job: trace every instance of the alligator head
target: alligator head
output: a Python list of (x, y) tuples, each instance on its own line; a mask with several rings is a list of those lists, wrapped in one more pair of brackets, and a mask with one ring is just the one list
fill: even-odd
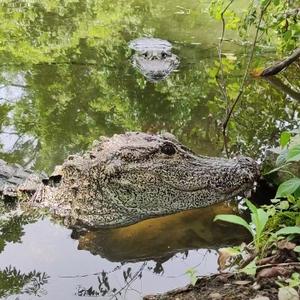
[(104, 138), (82, 156), (78, 155), (69, 156), (60, 169), (58, 174), (54, 174), (44, 185), (35, 197), (42, 206), (51, 208), (54, 213), (64, 217), (68, 225), (81, 224), (92, 227), (114, 227), (128, 225), (148, 218), (170, 214), (185, 210), (203, 207), (219, 202), (231, 199), (251, 189), (259, 173), (257, 164), (251, 158), (243, 157), (231, 159), (198, 156), (180, 143), (171, 134), (155, 135), (133, 132), (117, 135), (110, 138)]
[(129, 47), (135, 50), (136, 54), (133, 55), (131, 59), (133, 66), (139, 70), (148, 80), (148, 81), (155, 82), (165, 79), (168, 75), (178, 67), (179, 63), (178, 57), (171, 52), (172, 45), (167, 41), (159, 39), (153, 38), (142, 38), (131, 41), (129, 44)]

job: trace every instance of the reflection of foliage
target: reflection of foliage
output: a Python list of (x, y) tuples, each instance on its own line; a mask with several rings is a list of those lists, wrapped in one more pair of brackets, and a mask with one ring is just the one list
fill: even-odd
[[(299, 40), (300, 27), (299, 22), (300, 21), (298, 7), (294, 1), (287, 1), (279, 0), (277, 1), (271, 1), (271, 4), (268, 8), (268, 12), (265, 16), (263, 25), (261, 26), (261, 30), (265, 33), (264, 37), (264, 41), (271, 45), (275, 42), (278, 46), (279, 50), (283, 51), (287, 51), (292, 50), (298, 46)], [(250, 5), (242, 23), (245, 28), (252, 25), (256, 21), (257, 7), (253, 1), (251, 5)], [(276, 35), (276, 39), (274, 38)]]
[(98, 295), (105, 296), (107, 293), (112, 292), (110, 293), (114, 293), (118, 290), (115, 288), (114, 287), (111, 291), (110, 288), (110, 286), (108, 280), (107, 274), (105, 271), (101, 271), (101, 276), (97, 276), (97, 279), (99, 283), (98, 287), (98, 291), (93, 289), (92, 285), (91, 287), (87, 289), (80, 287), (78, 288), (77, 295), (86, 297), (87, 296), (100, 296)]
[(34, 270), (26, 274), (16, 270), (16, 268), (10, 266), (0, 271), (0, 297), (6, 297), (13, 294), (21, 294), (25, 293), (31, 295), (40, 296), (46, 292), (42, 288), (48, 281), (49, 276), (45, 273), (38, 272)]
[(6, 117), (9, 112), (11, 108), (11, 106), (7, 104), (1, 104), (0, 107), (0, 126), (2, 127), (4, 122), (4, 125), (6, 121)]
[[(47, 283), (48, 276), (44, 273), (33, 271), (26, 274), (22, 273), (11, 266), (10, 266), (0, 271), (0, 297), (5, 297), (14, 294), (24, 293), (38, 296), (44, 293), (42, 286)], [(24, 234), (24, 230), (23, 227), (27, 224), (35, 222), (39, 218), (39, 213), (32, 213), (28, 214), (23, 212), (20, 216), (20, 211), (12, 209), (14, 207), (7, 207), (2, 203), (0, 207), (0, 212), (1, 216), (0, 221), (0, 253), (3, 251), (7, 243), (21, 243), (21, 239)]]
[(76, 293), (79, 296), (87, 297), (102, 296), (108, 296), (112, 299), (117, 299), (122, 296), (122, 294), (126, 295), (127, 291), (135, 280), (142, 278), (142, 273), (147, 264), (148, 263), (144, 262), (137, 271), (133, 273), (131, 267), (129, 267), (125, 270), (123, 270), (123, 278), (125, 283), (124, 286), (119, 289), (111, 288), (108, 277), (108, 273), (103, 270), (97, 278), (99, 284), (96, 290), (93, 286), (86, 288), (79, 286)]
[(87, 289), (83, 287), (78, 287), (78, 289), (76, 293), (77, 296), (84, 297), (90, 297), (99, 296), (100, 294), (97, 290), (93, 289), (93, 287), (92, 286)]
[[(10, 110), (11, 110), (11, 106), (7, 104), (0, 104), (0, 128), (4, 127), (6, 125), (7, 121), (7, 116)], [(0, 149), (3, 145), (0, 144)]]
[[(300, 27), (299, 23), (300, 19), (299, 8), (295, 1), (276, 0), (278, 1), (271, 1), (269, 6), (267, 1), (250, 1), (247, 9), (242, 11), (237, 9), (234, 5), (231, 5), (231, 9), (226, 10), (225, 16), (226, 18), (226, 29), (238, 30), (241, 35), (247, 40), (249, 37), (250, 28), (258, 25), (259, 20), (258, 16), (261, 10), (264, 6), (268, 5), (267, 13), (264, 14), (263, 21), (259, 28), (261, 32), (260, 43), (264, 47), (269, 46), (274, 47), (278, 47), (279, 50), (285, 52), (295, 49), (299, 45), (300, 31)], [(221, 14), (223, 10), (230, 1), (216, 0), (212, 0), (210, 6), (210, 11), (213, 17), (219, 20), (221, 19)]]
[(9, 152), (7, 152), (1, 153), (1, 158), (7, 162), (10, 163), (21, 162), (23, 161), (25, 166), (31, 165), (31, 163), (35, 160), (37, 153), (39, 149), (39, 145), (36, 145), (35, 141), (31, 139), (26, 138), (26, 136), (18, 135), (18, 137), (12, 148)]
[[(156, 132), (162, 130), (171, 131), (185, 143), (200, 152), (212, 155), (219, 155), (222, 148), (219, 137), (219, 126), (226, 110), (226, 104), (219, 93), (215, 78), (218, 61), (213, 50), (209, 54), (211, 60), (207, 58), (208, 52), (199, 46), (183, 44), (176, 49), (182, 57), (179, 73), (174, 74), (165, 81), (155, 85), (145, 82), (143, 78), (132, 69), (128, 59), (130, 54), (127, 45), (128, 41), (149, 32), (169, 39), (168, 30), (172, 37), (176, 29), (162, 26), (166, 20), (162, 3), (154, 0), (150, 0), (139, 6), (139, 1), (116, 1), (112, 4), (108, 1), (77, 1), (63, 1), (64, 5), (57, 2), (46, 1), (11, 1), (1, 6), (0, 43), (7, 46), (0, 49), (0, 58), (8, 63), (1, 66), (2, 73), (9, 74), (10, 80), (0, 78), (4, 85), (16, 84), (13, 80), (16, 74), (22, 74), (23, 81), (27, 84), (22, 84), (23, 93), (16, 103), (11, 103), (1, 109), (1, 125), (12, 125), (18, 135), (33, 137), (29, 140), (20, 139), (11, 153), (1, 153), (4, 159), (21, 163), (35, 161), (35, 168), (49, 171), (69, 153), (83, 150), (101, 135), (109, 135), (130, 130), (138, 130)], [(282, 95), (272, 89), (265, 83), (256, 82), (247, 88), (242, 104), (244, 108), (235, 112), (234, 118), (230, 124), (231, 150), (243, 152), (247, 149), (252, 156), (257, 155), (263, 145), (270, 142), (266, 137), (274, 135), (277, 131), (274, 120), (284, 121), (285, 126), (292, 127), (295, 122), (288, 112), (294, 104), (281, 102)], [(228, 88), (228, 94), (232, 100), (238, 91), (239, 76), (244, 67), (244, 56), (235, 54), (227, 53), (223, 61)], [(198, 13), (184, 16), (189, 24), (197, 24)], [(256, 64), (262, 64), (267, 58), (262, 55), (256, 59)], [(252, 149), (247, 148), (249, 142), (256, 136)], [(272, 108), (267, 104), (272, 96)]]
[[(79, 62), (81, 54), (80, 49), (73, 51), (83, 42), (94, 47), (110, 44), (111, 40), (118, 42), (118, 32), (127, 30), (127, 24), (134, 24), (137, 20), (129, 14), (132, 13), (132, 1), (122, 0), (115, 3), (92, 1), (64, 1), (62, 3), (45, 0), (43, 1), (11, 1), (8, 3), (2, 3), (0, 12), (2, 20), (0, 29), (3, 36), (1, 37), (6, 40), (5, 48), (1, 48), (0, 57), (5, 57), (1, 61), (17, 62), (21, 64), (53, 63), (67, 54), (72, 54), (67, 61), (70, 62), (74, 61)], [(104, 54), (104, 50), (97, 54), (99, 55)], [(92, 63), (98, 58), (93, 57)], [(84, 61), (85, 64), (90, 61)]]
[[(101, 97), (102, 84), (94, 82), (94, 87), (89, 88), (87, 93), (82, 94), (78, 88), (80, 84), (87, 86), (89, 80), (97, 74), (97, 81), (109, 74), (111, 62), (114, 62), (114, 56), (106, 53), (117, 53), (116, 48), (125, 43), (120, 34), (126, 34), (127, 30), (134, 30), (135, 23), (139, 21), (131, 15), (132, 10), (130, 1), (122, 1), (112, 4), (94, 1), (86, 2), (67, 2), (63, 5), (49, 1), (35, 1), (28, 3), (24, 1), (12, 1), (1, 6), (0, 13), (2, 20), (0, 28), (1, 36), (1, 44), (5, 44), (5, 48), (0, 49), (0, 55), (10, 62), (9, 66), (3, 66), (3, 70), (20, 72), (25, 70), (24, 75), (28, 85), (28, 89), (22, 100), (18, 102), (14, 111), (14, 118), (13, 123), (20, 134), (29, 134), (39, 137), (39, 143), (42, 147), (45, 158), (49, 155), (55, 160), (58, 155), (64, 152), (67, 142), (74, 147), (91, 142), (84, 138), (93, 122), (93, 117), (86, 116), (89, 104), (96, 97)], [(77, 128), (76, 133), (65, 141), (65, 134), (73, 128)], [(99, 69), (90, 70), (89, 65), (95, 66), (97, 60)], [(104, 65), (105, 70), (100, 71)], [(93, 96), (88, 94), (93, 92)]]
[(23, 226), (27, 224), (32, 223), (36, 221), (38, 217), (33, 214), (27, 215), (25, 213), (21, 215), (16, 214), (18, 215), (13, 216), (14, 211), (11, 212), (4, 215), (1, 209), (0, 212), (2, 215), (0, 221), (0, 253), (3, 251), (7, 243), (19, 243), (21, 242), (21, 238), (24, 234)]

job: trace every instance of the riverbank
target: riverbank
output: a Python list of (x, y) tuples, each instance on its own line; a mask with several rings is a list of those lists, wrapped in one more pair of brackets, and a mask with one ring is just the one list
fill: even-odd
[[(295, 300), (300, 299), (300, 289), (298, 289), (298, 293), (294, 288), (281, 288), (277, 283), (277, 278), (273, 277), (269, 278), (265, 277), (258, 280), (254, 276), (250, 276), (242, 273), (224, 273), (222, 274), (217, 274), (210, 276), (199, 278), (195, 285), (189, 285), (183, 288), (173, 290), (163, 294), (157, 295), (149, 295), (144, 297), (144, 300), (205, 300), (275, 300)], [(287, 274), (291, 274), (294, 270), (295, 266), (282, 268)]]

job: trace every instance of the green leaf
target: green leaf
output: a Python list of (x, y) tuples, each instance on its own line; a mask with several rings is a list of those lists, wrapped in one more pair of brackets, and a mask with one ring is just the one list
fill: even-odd
[(291, 133), (287, 131), (283, 132), (282, 131), (280, 138), (280, 145), (283, 149), (289, 142), (291, 137)]
[(300, 145), (297, 145), (289, 149), (287, 156), (287, 162), (294, 161), (300, 161)]
[(260, 0), (261, 5), (261, 9), (262, 9), (267, 6), (270, 1), (271, 0)]
[(280, 201), (280, 202), (278, 206), (279, 209), (284, 210), (288, 209), (289, 207), (289, 202), (287, 201)]
[(299, 299), (299, 295), (297, 291), (293, 288), (289, 286), (284, 286), (286, 287), (280, 287), (278, 291), (278, 300), (294, 300)]
[(286, 148), (282, 150), (278, 156), (276, 160), (276, 166), (282, 166), (285, 162), (286, 164), (286, 158), (288, 153), (288, 149)]
[(252, 204), (251, 201), (250, 201), (247, 199), (245, 200), (246, 204), (252, 213), (255, 214), (257, 213), (257, 207), (256, 209), (255, 205)]
[[(292, 195), (288, 195), (287, 197), (287, 201), (292, 204), (296, 204), (296, 200), (294, 196)], [(294, 193), (295, 195), (295, 192)]]
[[(262, 175), (266, 175), (279, 171), (281, 169), (286, 167), (290, 165), (289, 163), (284, 164), (285, 161), (279, 163), (281, 164), (280, 166), (265, 173)], [(276, 160), (276, 164), (277, 166), (277, 162)]]
[(296, 234), (300, 234), (300, 226), (287, 226), (289, 227), (285, 227), (279, 230), (274, 234), (278, 235), (283, 235)]
[(242, 226), (248, 230), (251, 234), (253, 237), (254, 235), (254, 233), (252, 229), (249, 225), (244, 219), (240, 217), (235, 215), (225, 214), (219, 214), (221, 215), (217, 215), (214, 219), (214, 221), (216, 221), (218, 220), (227, 222), (235, 224)]
[(257, 212), (257, 220), (255, 224), (256, 230), (256, 234), (258, 238), (260, 237), (263, 232), (264, 229), (269, 217), (267, 213), (262, 209), (258, 209)]
[(256, 273), (257, 268), (255, 260), (252, 261), (242, 269), (240, 271), (247, 274), (248, 275), (254, 276)]
[(239, 246), (237, 246), (239, 247), (236, 246), (232, 247), (220, 248), (219, 250), (219, 252), (221, 248), (223, 250), (221, 251), (225, 252), (231, 256), (235, 256), (241, 253), (241, 250)]
[(194, 285), (195, 285), (197, 281), (198, 277), (197, 279), (197, 270), (193, 268), (189, 268), (191, 269), (186, 270), (185, 274), (188, 276), (193, 286)]
[(300, 178), (293, 178), (289, 180), (284, 182), (279, 186), (276, 194), (276, 198), (281, 197), (283, 197), (293, 193), (294, 192), (300, 187)]
[(249, 208), (251, 211), (251, 219), (253, 224), (255, 225), (257, 238), (258, 238), (258, 240), (261, 235), (268, 220), (269, 216), (267, 212), (260, 208), (258, 209), (248, 200), (246, 200), (246, 203)]
[(294, 193), (294, 195), (296, 198), (300, 198), (300, 188), (298, 188)]
[(293, 250), (295, 252), (296, 252), (300, 253), (300, 245), (296, 246)]

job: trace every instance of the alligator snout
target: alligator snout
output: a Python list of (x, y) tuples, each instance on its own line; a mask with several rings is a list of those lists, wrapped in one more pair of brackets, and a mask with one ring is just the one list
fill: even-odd
[(254, 187), (254, 183), (259, 179), (260, 175), (260, 171), (259, 166), (256, 161), (251, 158), (241, 156), (236, 158), (236, 163), (227, 172), (231, 175), (226, 175), (228, 182), (227, 189), (224, 190), (229, 194), (231, 193), (236, 196), (238, 195), (248, 197), (251, 195), (251, 191)]
[(252, 183), (259, 178), (260, 174), (260, 171), (259, 166), (255, 160), (249, 157), (247, 157), (241, 156), (237, 158), (237, 161), (239, 165), (239, 168), (242, 174), (244, 174), (244, 175), (246, 179), (248, 178), (251, 182)]

